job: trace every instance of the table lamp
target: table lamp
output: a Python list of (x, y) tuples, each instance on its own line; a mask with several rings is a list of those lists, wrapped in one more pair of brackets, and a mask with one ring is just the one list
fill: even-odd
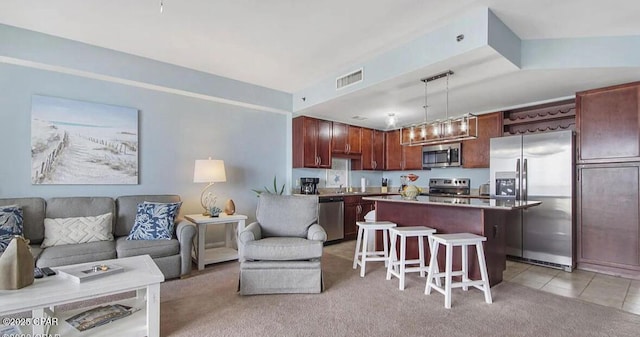
[(201, 196), (201, 205), (205, 211), (202, 215), (211, 215), (209, 211), (215, 204), (217, 197), (210, 192), (206, 193), (207, 190), (216, 182), (226, 182), (226, 175), (223, 160), (212, 160), (210, 157), (206, 160), (195, 160), (194, 176), (193, 183), (209, 183), (202, 191)]

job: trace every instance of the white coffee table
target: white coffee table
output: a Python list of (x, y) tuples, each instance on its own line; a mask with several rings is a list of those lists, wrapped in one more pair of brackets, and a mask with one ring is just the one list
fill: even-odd
[[(45, 277), (35, 280), (34, 284), (18, 290), (0, 290), (0, 316), (8, 315), (31, 310), (33, 319), (45, 317), (57, 318), (57, 324), (48, 325), (36, 324), (21, 326), (22, 333), (36, 335), (45, 333), (67, 337), (72, 336), (141, 336), (158, 337), (160, 322), (160, 283), (164, 280), (164, 276), (149, 255), (139, 256), (53, 268), (55, 271), (83, 266), (89, 267), (101, 264), (112, 264), (124, 267), (123, 272), (79, 283), (58, 274), (54, 276)], [(113, 302), (141, 309), (127, 317), (85, 331), (81, 333), (67, 323), (66, 319), (86, 310), (90, 307), (61, 312), (54, 307), (73, 302), (88, 300), (136, 290), (136, 297), (128, 299), (120, 300)], [(49, 323), (53, 320), (42, 320)]]

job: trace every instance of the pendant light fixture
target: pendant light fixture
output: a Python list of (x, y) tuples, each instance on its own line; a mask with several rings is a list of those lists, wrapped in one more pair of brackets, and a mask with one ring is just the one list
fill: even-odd
[[(414, 146), (464, 140), (477, 138), (477, 116), (473, 114), (469, 113), (459, 117), (449, 118), (449, 77), (455, 73), (450, 70), (446, 71), (420, 80), (425, 84), (425, 101), (424, 105), (425, 115), (424, 122), (405, 126), (400, 129), (400, 141), (401, 145)], [(433, 81), (445, 77), (446, 77), (445, 102), (445, 116), (444, 120), (428, 121), (428, 112), (429, 108), (428, 101), (428, 82)]]

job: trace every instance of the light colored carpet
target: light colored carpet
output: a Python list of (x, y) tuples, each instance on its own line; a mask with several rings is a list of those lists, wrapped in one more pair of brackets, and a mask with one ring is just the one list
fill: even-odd
[(189, 278), (164, 282), (161, 287), (161, 336), (409, 336), (638, 336), (640, 332), (640, 317), (617, 309), (546, 293), (512, 283), (504, 282), (492, 288), (493, 304), (486, 304), (480, 291), (474, 289), (467, 292), (457, 289), (453, 295), (452, 309), (445, 309), (443, 305), (444, 297), (440, 294), (424, 295), (424, 280), (416, 274), (409, 274), (405, 291), (398, 290), (397, 278), (386, 282), (382, 263), (372, 263), (367, 269), (366, 278), (360, 278), (358, 272), (352, 269), (352, 261), (338, 256), (325, 253), (323, 264), (326, 290), (318, 295), (266, 295), (242, 297), (236, 292), (239, 266), (235, 261), (211, 266)]

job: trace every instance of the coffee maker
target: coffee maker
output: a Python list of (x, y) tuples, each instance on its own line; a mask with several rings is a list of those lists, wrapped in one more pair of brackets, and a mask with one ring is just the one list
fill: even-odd
[(300, 187), (301, 185), (300, 192), (302, 194), (318, 194), (317, 187), (318, 182), (319, 184), (319, 178), (314, 178), (307, 177), (303, 178), (300, 178)]

